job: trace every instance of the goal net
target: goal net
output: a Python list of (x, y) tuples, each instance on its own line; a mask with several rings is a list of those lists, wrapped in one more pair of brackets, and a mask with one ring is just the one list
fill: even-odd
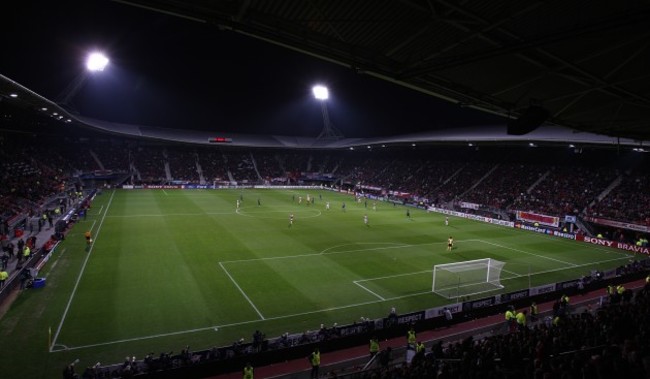
[(500, 282), (500, 278), (501, 270), (506, 263), (489, 258), (482, 259), (446, 264), (441, 264), (433, 266), (433, 277), (432, 292), (449, 299), (478, 294), (503, 288)]

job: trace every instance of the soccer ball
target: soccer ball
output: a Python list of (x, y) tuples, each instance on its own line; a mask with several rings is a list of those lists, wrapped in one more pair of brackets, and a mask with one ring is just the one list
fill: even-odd
[(92, 243), (94, 241), (91, 239), (89, 239), (89, 243)]

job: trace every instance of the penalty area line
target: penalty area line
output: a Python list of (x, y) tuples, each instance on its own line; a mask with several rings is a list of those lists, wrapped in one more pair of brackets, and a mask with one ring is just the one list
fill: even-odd
[(238, 284), (227, 270), (222, 263), (223, 262), (219, 262), (219, 264), (222, 269), (226, 274), (235, 286), (249, 303), (262, 320), (265, 320), (265, 318), (252, 301)]
[[(181, 335), (212, 330), (216, 327), (221, 328), (235, 327), (257, 323), (263, 320), (256, 319), (237, 322), (200, 328), (184, 330), (131, 338), (98, 343), (78, 346), (65, 347), (65, 349), (51, 349), (50, 352), (55, 352), (78, 350), (131, 342)], [(417, 292), (409, 294), (387, 298), (383, 300), (374, 300), (316, 310), (265, 318), (264, 321), (282, 320), (309, 315), (336, 311), (353, 308), (414, 297), (432, 295), (431, 290), (421, 292)], [(535, 272), (528, 274), (520, 274), (514, 277), (502, 279), (502, 281), (507, 281), (530, 275), (531, 276), (560, 271), (575, 269), (575, 267), (564, 267), (561, 268)], [(604, 261), (593, 262), (577, 266), (584, 267), (612, 261), (621, 260), (626, 258), (617, 258)], [(421, 274), (421, 272), (396, 275), (401, 276), (416, 274)], [(362, 281), (370, 281), (379, 278), (369, 278)], [(55, 346), (66, 346), (57, 343)], [(394, 276), (388, 276), (383, 278), (396, 277)]]
[[(248, 325), (260, 322), (262, 320), (248, 320), (244, 321), (206, 327), (158, 334), (131, 338), (91, 344), (78, 346), (73, 346), (69, 347), (64, 345), (58, 344), (56, 346), (65, 347), (62, 349), (52, 349), (50, 352), (56, 353), (57, 352), (80, 350), (124, 343), (148, 340), (153, 339), (207, 331), (219, 328), (238, 327), (244, 325)], [(358, 307), (363, 306), (381, 303), (383, 300), (374, 300), (370, 301), (336, 307), (332, 307), (313, 311), (309, 311), (267, 318), (265, 321), (281, 320), (308, 315), (323, 313)], [(384, 301), (392, 301), (406, 298), (431, 295), (433, 292), (429, 291), (415, 293), (388, 298)], [(555, 271), (560, 271), (569, 268), (565, 268)]]
[[(212, 330), (216, 327), (218, 328), (235, 327), (257, 323), (261, 321), (266, 321), (281, 320), (304, 316), (329, 312), (358, 307), (380, 303), (384, 301), (389, 301), (425, 295), (430, 295), (432, 291), (426, 291), (389, 298), (385, 300), (374, 300), (335, 307), (284, 315), (265, 318), (264, 320), (250, 320), (226, 324), (186, 330), (158, 334), (98, 343), (79, 346), (67, 347), (66, 351), (85, 349), (122, 343), (138, 341), (179, 335)], [(58, 352), (64, 350), (54, 350), (50, 352)]]
[(384, 298), (371, 290), (367, 288), (361, 284), (357, 281), (353, 281), (353, 283), (380, 299), (380, 300), (385, 301), (385, 298)]

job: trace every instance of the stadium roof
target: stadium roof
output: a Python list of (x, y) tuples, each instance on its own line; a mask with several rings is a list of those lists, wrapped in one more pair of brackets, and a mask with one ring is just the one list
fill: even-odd
[(62, 127), (72, 123), (109, 133), (126, 137), (194, 144), (210, 144), (210, 140), (218, 136), (227, 140), (223, 145), (277, 148), (310, 148), (333, 149), (364, 147), (374, 147), (384, 145), (398, 145), (444, 143), (466, 144), (471, 143), (511, 143), (515, 144), (536, 142), (552, 145), (580, 144), (606, 147), (627, 146), (638, 147), (643, 145), (640, 141), (627, 138), (621, 138), (585, 132), (580, 132), (564, 127), (549, 125), (542, 126), (530, 133), (522, 136), (506, 135), (504, 125), (485, 125), (469, 128), (458, 128), (386, 137), (327, 139), (319, 139), (315, 137), (306, 137), (225, 133), (218, 134), (208, 131), (190, 131), (182, 129), (168, 129), (142, 125), (124, 124), (90, 118), (75, 113), (0, 74), (0, 98), (14, 106), (36, 112), (59, 121)]
[(549, 123), (593, 133), (646, 140), (650, 139), (650, 74), (647, 69), (650, 59), (650, 2), (643, 0), (608, 1), (572, 1), (448, 0), (262, 1), (240, 0), (219, 1), (195, 0), (113, 0), (123, 3), (212, 25), (216, 28), (234, 31), (347, 66), (362, 74), (374, 76), (466, 106), (514, 118), (524, 114), (530, 105), (540, 106), (550, 111)]
[[(121, 3), (196, 21), (263, 40), (349, 67), (364, 75), (370, 75), (438, 97), (460, 105), (514, 118), (521, 116), (532, 105), (549, 109), (551, 116), (546, 125), (525, 136), (507, 136), (504, 126), (480, 125), (471, 129), (457, 129), (381, 138), (361, 138), (319, 141), (303, 137), (257, 136), (228, 134), (235, 144), (255, 146), (337, 148), (386, 143), (532, 141), (559, 143), (569, 142), (608, 145), (637, 145), (650, 139), (650, 75), (646, 70), (650, 59), (650, 22), (650, 3), (641, 0), (576, 2), (572, 1), (459, 1), (434, 0), (280, 1), (231, 0), (227, 1), (114, 0)], [(68, 120), (115, 133), (147, 138), (205, 144), (214, 134), (110, 123), (73, 114), (46, 98), (0, 74), (0, 99), (57, 116), (63, 122)]]

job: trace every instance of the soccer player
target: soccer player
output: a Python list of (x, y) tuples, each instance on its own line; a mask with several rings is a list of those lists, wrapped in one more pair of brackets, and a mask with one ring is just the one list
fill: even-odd
[(238, 198), (236, 201), (236, 208), (239, 209), (240, 207), (240, 202), (241, 202)]
[(364, 217), (364, 223), (368, 228), (369, 226), (369, 222), (367, 214), (365, 214)]
[(451, 251), (453, 247), (453, 238), (451, 235), (448, 239), (448, 242), (447, 251)]
[(92, 231), (86, 231), (84, 235), (87, 243), (89, 246), (92, 243), (91, 232)]
[(328, 202), (330, 201), (326, 202), (326, 210), (330, 210), (330, 202)]
[(376, 211), (377, 210), (376, 203), (377, 202), (373, 202), (373, 206), (372, 207), (373, 211)]
[(445, 217), (445, 226), (448, 226), (449, 224), (449, 218), (447, 217)]
[(344, 201), (342, 204), (342, 208), (343, 212), (345, 212), (346, 206)]
[(406, 212), (406, 216), (409, 220), (411, 218), (410, 211), (411, 210), (407, 208)]
[(289, 217), (289, 227), (291, 228), (293, 224), (294, 219), (294, 215), (292, 212)]
[(299, 196), (298, 200), (299, 199), (298, 201), (300, 205), (302, 202), (302, 196)]

